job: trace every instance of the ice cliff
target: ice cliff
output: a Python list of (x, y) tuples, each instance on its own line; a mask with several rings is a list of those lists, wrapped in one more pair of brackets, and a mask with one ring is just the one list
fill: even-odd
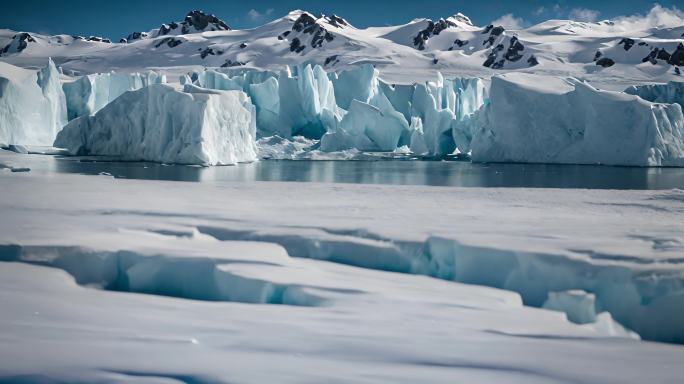
[(279, 73), (253, 71), (241, 69), (226, 70), (219, 72), (210, 69), (193, 75), (195, 84), (205, 88), (227, 90), (241, 89), (250, 96), (257, 109), (258, 136), (265, 137), (276, 134), (282, 137), (301, 135), (313, 139), (321, 139), (321, 150), (326, 151), (336, 151), (353, 148), (370, 151), (391, 151), (406, 145), (420, 154), (442, 155), (452, 153), (465, 136), (460, 132), (459, 127), (464, 118), (476, 111), (486, 100), (487, 92), (484, 82), (478, 78), (447, 80), (440, 76), (437, 82), (402, 85), (389, 84), (380, 79), (378, 71), (371, 65), (365, 65), (339, 73), (328, 73), (319, 66), (293, 66)]
[(165, 76), (152, 71), (143, 74), (137, 73), (128, 74), (115, 72), (83, 76), (72, 82), (63, 83), (63, 89), (66, 97), (67, 105), (68, 119), (71, 120), (80, 116), (94, 114), (126, 91), (136, 90), (151, 84), (157, 84), (166, 82)]
[(684, 165), (684, 119), (680, 105), (655, 103), (621, 92), (602, 91), (578, 80), (518, 73), (511, 73), (492, 78), (489, 102), (468, 121), (467, 131), (473, 133), (472, 148), (472, 160), (480, 162), (515, 162), (593, 164), (644, 166), (671, 166)]
[(66, 148), (73, 154), (109, 155), (128, 160), (140, 160), (170, 163), (212, 165), (223, 165), (256, 160), (256, 122), (255, 109), (246, 94), (240, 91), (219, 91), (202, 89), (187, 83), (181, 92), (168, 85), (153, 84), (139, 90), (126, 92), (92, 116), (83, 116), (71, 121), (57, 136), (54, 146)]
[(50, 59), (47, 66), (38, 71), (25, 70), (0, 61), (0, 144), (41, 145), (51, 145), (56, 134), (66, 122), (66, 102), (61, 88), (58, 69)]
[(672, 81), (665, 84), (658, 84), (635, 86), (631, 86), (625, 90), (626, 93), (638, 96), (645, 100), (661, 103), (676, 103), (684, 108), (684, 82), (672, 82)]

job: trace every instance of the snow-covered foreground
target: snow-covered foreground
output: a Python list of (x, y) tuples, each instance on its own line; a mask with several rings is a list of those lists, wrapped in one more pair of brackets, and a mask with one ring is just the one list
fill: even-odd
[[(9, 172), (24, 166), (26, 156), (0, 151), (0, 250), (0, 381), (32, 380), (170, 382), (640, 382), (678, 382), (683, 372), (684, 347), (638, 340), (603, 311), (648, 339), (682, 342), (684, 331), (682, 295), (684, 239), (684, 192), (451, 188), (411, 186), (263, 182), (247, 183), (217, 182), (190, 183), (115, 179), (105, 176), (63, 175), (45, 171)], [(546, 306), (567, 311), (574, 324), (561, 312), (539, 309), (549, 296)]]

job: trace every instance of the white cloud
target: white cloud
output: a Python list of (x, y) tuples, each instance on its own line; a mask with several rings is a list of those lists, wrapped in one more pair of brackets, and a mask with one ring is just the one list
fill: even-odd
[(255, 9), (252, 9), (247, 12), (247, 18), (250, 20), (255, 22), (263, 20), (266, 16), (269, 16), (273, 14), (274, 10), (273, 8), (268, 8), (264, 13), (260, 12)]
[(684, 25), (684, 12), (675, 6), (670, 8), (664, 7), (656, 3), (646, 15), (642, 15), (638, 14), (629, 16), (622, 16), (614, 18), (613, 21), (617, 27), (619, 27), (625, 30), (641, 30), (656, 27), (674, 27)]
[(524, 19), (517, 17), (510, 13), (503, 15), (497, 19), (492, 21), (491, 24), (496, 25), (494, 26), (500, 25), (507, 29), (521, 29), (525, 27), (527, 23)]
[(540, 7), (533, 11), (533, 15), (538, 16), (544, 15), (543, 14), (547, 11), (545, 7), (544, 6), (540, 6)]
[(593, 22), (598, 20), (600, 13), (599, 11), (585, 8), (574, 8), (570, 10), (568, 17), (572, 20), (584, 22)]

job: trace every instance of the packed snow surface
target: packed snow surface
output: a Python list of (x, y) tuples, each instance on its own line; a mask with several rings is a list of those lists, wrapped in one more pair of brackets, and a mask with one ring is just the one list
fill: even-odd
[[(0, 212), (0, 299), (5, 310), (0, 318), (0, 376), (9, 381), (31, 378), (132, 381), (176, 377), (194, 381), (376, 381), (571, 382), (677, 381), (682, 374), (683, 347), (636, 340), (622, 325), (639, 333), (642, 339), (682, 341), (682, 212), (684, 200), (681, 191), (630, 191), (449, 188), (411, 186), (218, 182), (190, 183), (116, 179), (105, 176), (59, 175), (40, 170), (20, 174), (0, 170)], [(0, 162), (27, 167), (46, 158), (0, 151)]]
[(54, 143), (56, 147), (66, 148), (73, 154), (109, 155), (126, 160), (143, 160), (168, 163), (211, 165), (223, 165), (256, 160), (256, 117), (255, 110), (247, 95), (240, 91), (219, 91), (202, 89), (187, 83), (183, 91), (179, 91), (168, 85), (154, 84), (138, 90), (125, 93), (92, 116), (83, 116), (71, 121), (59, 134)]

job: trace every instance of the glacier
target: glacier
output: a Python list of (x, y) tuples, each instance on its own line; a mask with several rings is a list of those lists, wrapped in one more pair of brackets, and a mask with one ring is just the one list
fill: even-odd
[(57, 136), (54, 146), (68, 149), (73, 154), (109, 155), (128, 160), (140, 160), (169, 163), (209, 165), (225, 165), (256, 160), (256, 126), (255, 109), (246, 94), (241, 91), (227, 91), (207, 90), (186, 83), (182, 92), (164, 84), (153, 84), (139, 90), (126, 92), (92, 116), (82, 116), (69, 122)]
[[(257, 110), (258, 137), (269, 137), (275, 135), (285, 138), (303, 136), (309, 139), (321, 139), (321, 150), (329, 152), (350, 149), (369, 151), (391, 151), (406, 145), (419, 154), (444, 155), (452, 153), (458, 145), (467, 146), (459, 129), (462, 121), (480, 108), (487, 101), (487, 86), (481, 78), (445, 79), (440, 74), (437, 82), (406, 84), (390, 84), (380, 79), (379, 72), (373, 65), (367, 64), (339, 72), (326, 72), (320, 65), (308, 65), (290, 66), (279, 73), (241, 69), (216, 70), (210, 69), (181, 78), (182, 83), (190, 82), (203, 88), (226, 90), (242, 90), (250, 96)], [(421, 124), (420, 140), (414, 140), (416, 125)]]
[(57, 133), (66, 122), (66, 103), (60, 82), (60, 74), (51, 58), (45, 67), (38, 71), (26, 70), (0, 61), (0, 142), (5, 146), (12, 144), (47, 146), (51, 145)]
[(521, 162), (544, 163), (595, 164), (641, 166), (684, 166), (684, 118), (681, 105), (649, 102), (639, 97), (620, 92), (599, 90), (584, 82), (573, 78), (562, 78), (519, 73), (511, 73), (492, 77), (489, 100), (482, 109), (466, 124), (469, 132), (474, 132), (471, 144), (473, 162)]
[[(623, 92), (600, 90), (580, 80), (521, 73), (510, 73), (492, 77), (490, 81), (479, 78), (446, 79), (438, 72), (436, 81), (407, 84), (391, 84), (381, 79), (378, 69), (369, 63), (339, 72), (325, 70), (319, 65), (289, 66), (279, 72), (243, 68), (207, 69), (180, 76), (180, 83), (187, 88), (239, 92), (247, 96), (255, 111), (253, 140), (276, 136), (287, 140), (301, 135), (308, 140), (321, 140), (316, 150), (323, 152), (337, 152), (350, 150), (392, 152), (404, 147), (416, 155), (441, 156), (457, 153), (471, 154), (475, 162), (492, 162), (571, 163), (646, 166), (678, 166), (684, 164), (684, 119), (681, 108), (682, 98), (681, 83), (632, 86)], [(93, 115), (125, 93), (166, 82), (166, 76), (162, 72), (132, 73), (106, 73), (87, 75), (59, 86), (59, 73), (52, 61), (36, 77), (36, 87), (27, 87), (34, 92), (42, 89), (46, 112), (18, 122), (17, 110), (7, 105), (11, 97), (3, 97), (7, 126), (27, 137), (11, 137), (5, 127), (0, 143), (11, 144), (48, 145), (67, 120)], [(153, 149), (167, 145), (162, 143), (148, 148), (142, 158), (170, 162), (174, 156), (152, 156)], [(249, 156), (234, 161), (226, 154), (217, 164), (251, 161)], [(86, 148), (71, 141), (70, 148), (88, 152)], [(8, 64), (3, 64), (8, 76), (17, 79), (22, 76), (10, 75)]]
[(626, 93), (639, 96), (641, 98), (652, 102), (663, 103), (676, 103), (684, 108), (684, 82), (678, 82), (672, 81), (665, 84), (654, 84), (630, 86), (625, 91)]
[(152, 71), (143, 74), (139, 73), (129, 73), (131, 74), (113, 72), (87, 75), (83, 76), (72, 82), (65, 82), (62, 86), (66, 99), (67, 107), (68, 121), (84, 115), (92, 115), (125, 92), (139, 89), (150, 84), (160, 84), (166, 82), (166, 75)]

